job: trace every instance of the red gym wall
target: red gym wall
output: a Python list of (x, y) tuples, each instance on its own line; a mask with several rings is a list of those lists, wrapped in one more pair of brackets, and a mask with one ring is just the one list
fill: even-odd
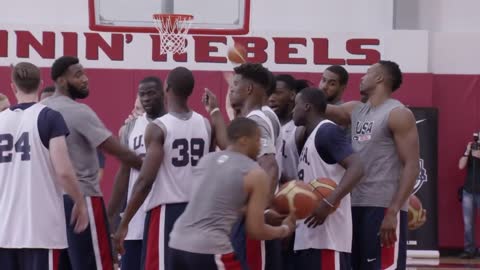
[[(409, 73), (404, 75), (404, 83), (394, 96), (407, 105), (421, 107), (435, 107), (439, 109), (438, 182), (438, 226), (440, 248), (463, 247), (463, 228), (461, 204), (456, 199), (457, 188), (463, 183), (465, 173), (457, 168), (458, 160), (473, 132), (480, 129), (479, 123), (480, 87), (480, 75), (456, 75), (420, 74)], [(90, 82), (90, 97), (85, 100), (97, 113), (109, 129), (116, 133), (133, 107), (138, 82), (145, 76), (155, 75), (165, 79), (167, 71), (147, 70), (87, 69)], [(200, 97), (205, 87), (209, 88), (217, 94), (221, 103), (221, 108), (225, 108), (225, 98), (227, 87), (222, 72), (210, 71), (195, 71), (196, 85), (194, 93), (191, 99), (191, 104), (194, 109), (203, 114), (204, 110), (200, 102)], [(107, 201), (110, 196), (114, 175), (118, 167), (118, 161), (108, 156), (102, 187)], [(352, 74), (345, 95), (345, 100), (359, 99), (358, 88), (361, 74)], [(0, 86), (5, 87), (10, 85), (10, 69), (6, 67), (0, 67)], [(314, 73), (292, 73), (295, 77), (309, 80), (317, 85), (321, 75)], [(45, 85), (50, 85), (49, 68), (42, 69)], [(0, 89), (0, 92), (6, 93), (13, 102), (13, 95), (9, 89)], [(476, 239), (480, 240), (479, 232)]]

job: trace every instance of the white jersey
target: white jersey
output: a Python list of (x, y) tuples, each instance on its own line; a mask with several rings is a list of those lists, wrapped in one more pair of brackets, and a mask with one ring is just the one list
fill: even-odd
[[(136, 119), (134, 126), (128, 138), (128, 147), (136, 153), (139, 156), (143, 158), (146, 153), (146, 149), (144, 139), (145, 130), (149, 122), (147, 118), (146, 113)], [(137, 211), (131, 220), (129, 224), (129, 229), (125, 240), (142, 240), (143, 236), (145, 217), (146, 215), (144, 211)], [(139, 170), (131, 168), (130, 171), (127, 201), (130, 201), (132, 194), (133, 187), (137, 180), (139, 175)]]
[(277, 116), (273, 110), (268, 106), (262, 106), (262, 110), (267, 118), (268, 118), (271, 124), (272, 131), (274, 144), (275, 144), (276, 151), (276, 155), (275, 155), (279, 171), (278, 177), (280, 178), (281, 174), (283, 170), (282, 144), (282, 141), (283, 143), (281, 128), (281, 124)]
[(187, 119), (181, 119), (169, 113), (153, 121), (163, 129), (165, 134), (164, 147), (164, 157), (155, 181), (148, 199), (146, 210), (149, 210), (160, 205), (166, 204), (188, 202), (194, 179), (192, 179), (192, 168), (196, 166), (201, 157), (209, 152), (211, 138), (210, 134), (209, 127), (205, 118), (196, 112), (192, 112), (191, 116)]
[(61, 188), (56, 185), (55, 174), (50, 157), (49, 151), (42, 143), (38, 129), (38, 120), (40, 113), (46, 106), (39, 104), (35, 104), (25, 110), (17, 109), (13, 111), (8, 109), (0, 113), (0, 211), (1, 215), (0, 222), (0, 248), (25, 248), (62, 249), (67, 247), (65, 214), (64, 213), (62, 193)]
[(299, 154), (297, 148), (295, 137), (296, 127), (292, 119), (291, 121), (282, 126), (281, 130), (282, 136), (282, 145), (281, 149), (282, 163), (282, 174), (289, 180), (298, 178), (298, 168)]
[[(350, 195), (346, 195), (342, 200), (337, 210), (327, 217), (323, 224), (314, 228), (308, 228), (303, 221), (298, 221), (295, 236), (294, 250), (315, 249), (328, 249), (343, 252), (351, 252), (352, 234), (352, 228), (351, 205)], [(315, 136), (320, 126), (326, 123), (334, 123), (326, 120), (319, 123), (308, 138), (302, 150), (298, 167), (299, 175), (303, 175), (303, 181), (307, 183), (318, 178), (330, 178), (338, 184), (341, 180), (345, 172), (344, 168), (338, 164), (331, 165), (324, 162), (316, 150), (315, 141)]]

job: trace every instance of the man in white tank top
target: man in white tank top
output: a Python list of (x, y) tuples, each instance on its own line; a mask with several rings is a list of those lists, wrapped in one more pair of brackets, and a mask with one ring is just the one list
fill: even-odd
[(296, 125), (305, 127), (307, 139), (301, 152), (298, 169), (298, 178), (307, 183), (320, 178), (328, 178), (336, 182), (337, 186), (331, 194), (320, 201), (314, 213), (303, 222), (299, 221), (295, 236), (295, 269), (340, 269), (344, 270), (350, 269), (349, 255), (351, 251), (352, 233), (352, 225), (350, 199), (349, 193), (362, 177), (362, 166), (359, 158), (353, 151), (341, 127), (323, 118), (327, 102), (324, 93), (316, 88), (305, 88), (296, 97), (296, 102), (293, 114), (293, 119)]
[[(163, 89), (161, 80), (156, 77), (146, 77), (139, 83), (138, 90), (138, 99), (145, 111), (143, 114), (133, 119), (126, 124), (120, 135), (120, 140), (139, 156), (143, 158), (146, 154), (145, 139), (145, 130), (148, 124), (153, 120), (165, 114)], [(138, 177), (139, 171), (123, 163), (116, 175), (116, 176), (111, 198), (108, 207), (107, 212), (112, 233), (116, 229), (114, 225), (122, 206), (123, 202), (128, 201), (131, 197), (133, 187)], [(141, 209), (133, 217), (129, 225), (129, 230), (124, 243), (125, 253), (121, 259), (121, 270), (135, 270), (140, 268), (142, 247), (142, 241), (144, 232), (145, 212)]]
[(391, 61), (381, 61), (370, 67), (362, 78), (360, 85), (360, 93), (364, 102), (348, 102), (339, 106), (327, 105), (326, 116), (342, 126), (351, 123), (352, 133), (352, 148), (362, 155), (365, 175), (361, 181), (352, 192), (352, 214), (354, 222), (353, 230), (354, 238), (352, 250), (352, 269), (406, 269), (407, 201), (412, 191), (419, 172), (419, 142), (415, 119), (411, 111), (400, 102), (392, 98), (392, 93), (398, 89), (402, 82), (402, 74), (398, 64)]
[(30, 63), (22, 62), (12, 68), (12, 89), (19, 103), (0, 113), (0, 212), (3, 216), (0, 220), (0, 261), (1, 269), (10, 270), (19, 270), (17, 263), (21, 263), (21, 269), (29, 270), (40, 269), (58, 269), (58, 262), (59, 250), (67, 248), (67, 239), (65, 229), (66, 223), (63, 207), (62, 192), (64, 191), (72, 197), (75, 205), (70, 222), (74, 225), (76, 234), (84, 231), (88, 225), (88, 215), (85, 202), (69, 157), (65, 139), (69, 132), (63, 117), (57, 112), (38, 103), (38, 89), (41, 81), (39, 68)]
[(120, 224), (115, 236), (116, 244), (122, 254), (124, 250), (123, 243), (128, 231), (130, 222), (143, 203), (147, 212), (142, 253), (142, 260), (140, 269), (173, 269), (166, 260), (169, 251), (168, 244), (169, 235), (174, 223), (184, 210), (189, 199), (194, 180), (192, 176), (192, 168), (196, 166), (202, 156), (209, 152), (212, 138), (210, 125), (206, 119), (188, 107), (188, 99), (194, 88), (194, 78), (191, 71), (182, 67), (177, 67), (170, 72), (166, 81), (165, 89), (168, 113), (154, 120), (146, 127), (145, 134), (146, 156)]
[(270, 96), (268, 102), (269, 107), (275, 112), (281, 123), (281, 134), (282, 139), (281, 146), (279, 151), (282, 158), (282, 171), (281, 182), (292, 180), (297, 178), (297, 170), (299, 155), (299, 150), (296, 143), (296, 137), (297, 129), (292, 119), (292, 112), (295, 104), (295, 97), (298, 92), (308, 86), (308, 81), (304, 80), (297, 80), (292, 76), (288, 74), (282, 74), (275, 76), (276, 86), (274, 91)]

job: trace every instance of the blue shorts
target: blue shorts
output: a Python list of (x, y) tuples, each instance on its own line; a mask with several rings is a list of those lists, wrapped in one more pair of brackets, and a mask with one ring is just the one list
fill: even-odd
[(179, 270), (241, 270), (241, 264), (237, 259), (234, 253), (216, 255), (212, 254), (205, 254), (193, 253), (179, 250), (171, 248), (169, 254), (169, 263), (172, 267), (172, 269)]
[(157, 270), (174, 270), (167, 259), (169, 255), (170, 249), (168, 245), (170, 232), (172, 231), (175, 222), (184, 211), (188, 203), (177, 203), (175, 204), (167, 204), (158, 206), (148, 211), (145, 219), (144, 238), (142, 252), (141, 265), (140, 270), (147, 270), (153, 269)]
[(120, 265), (120, 269), (123, 270), (136, 270), (140, 269), (142, 252), (143, 242), (142, 240), (125, 240), (124, 243), (125, 253), (121, 258)]
[(351, 257), (350, 253), (345, 253), (332, 250), (308, 249), (306, 250), (300, 250), (295, 252), (294, 259), (294, 269), (311, 270), (351, 270), (350, 258)]
[(86, 197), (87, 208), (89, 216), (89, 225), (86, 230), (78, 234), (74, 232), (74, 226), (70, 225), (68, 221), (70, 220), (72, 210), (74, 203), (68, 195), (64, 195), (64, 205), (67, 224), (67, 237), (69, 247), (60, 254), (60, 269), (65, 270), (86, 270), (113, 269), (112, 248), (111, 249), (110, 235), (103, 198), (101, 197)]
[(242, 265), (242, 269), (247, 270), (282, 270), (283, 261), (282, 258), (282, 240), (276, 240), (262, 241), (250, 239), (246, 234), (245, 219), (242, 219), (234, 225), (231, 238), (232, 244), (235, 252)]
[(2, 270), (16, 270), (20, 269), (25, 270), (56, 270), (63, 269), (58, 266), (60, 254), (60, 250), (38, 249), (8, 249), (0, 248), (0, 265)]
[(407, 232), (408, 228), (408, 223), (407, 212), (402, 211), (398, 214), (397, 235), (397, 241), (393, 247), (385, 248), (381, 247), (379, 233), (381, 225), (387, 209), (379, 207), (352, 207), (353, 236), (352, 255), (352, 269), (357, 270), (406, 269)]

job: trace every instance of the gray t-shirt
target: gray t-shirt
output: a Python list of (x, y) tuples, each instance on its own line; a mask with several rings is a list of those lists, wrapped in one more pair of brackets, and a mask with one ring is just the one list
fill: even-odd
[(42, 102), (47, 106), (59, 112), (63, 117), (70, 131), (70, 135), (66, 138), (70, 159), (71, 159), (80, 183), (80, 186), (85, 196), (102, 196), (98, 179), (99, 163), (96, 148), (112, 135), (110, 131), (106, 129), (104, 125), (93, 110), (89, 106), (75, 101), (65, 96), (53, 96), (46, 99)]
[(194, 186), (192, 196), (186, 209), (176, 222), (170, 236), (169, 247), (193, 253), (210, 254), (225, 254), (233, 252), (233, 248), (230, 239), (232, 227), (242, 215), (241, 209), (245, 206), (248, 198), (247, 194), (244, 190), (244, 178), (247, 173), (258, 166), (255, 161), (242, 154), (226, 150), (209, 154), (203, 157), (193, 171)]
[[(402, 164), (399, 158), (394, 139), (388, 124), (389, 115), (392, 110), (398, 107), (403, 107), (404, 105), (398, 101), (393, 99), (389, 99), (377, 107), (372, 107), (369, 103), (361, 104), (355, 107), (352, 113), (352, 146), (354, 151), (358, 153), (364, 165), (364, 177), (351, 193), (352, 202), (352, 206), (381, 207), (388, 208), (394, 196), (398, 189)], [(401, 209), (405, 210), (405, 206)]]

